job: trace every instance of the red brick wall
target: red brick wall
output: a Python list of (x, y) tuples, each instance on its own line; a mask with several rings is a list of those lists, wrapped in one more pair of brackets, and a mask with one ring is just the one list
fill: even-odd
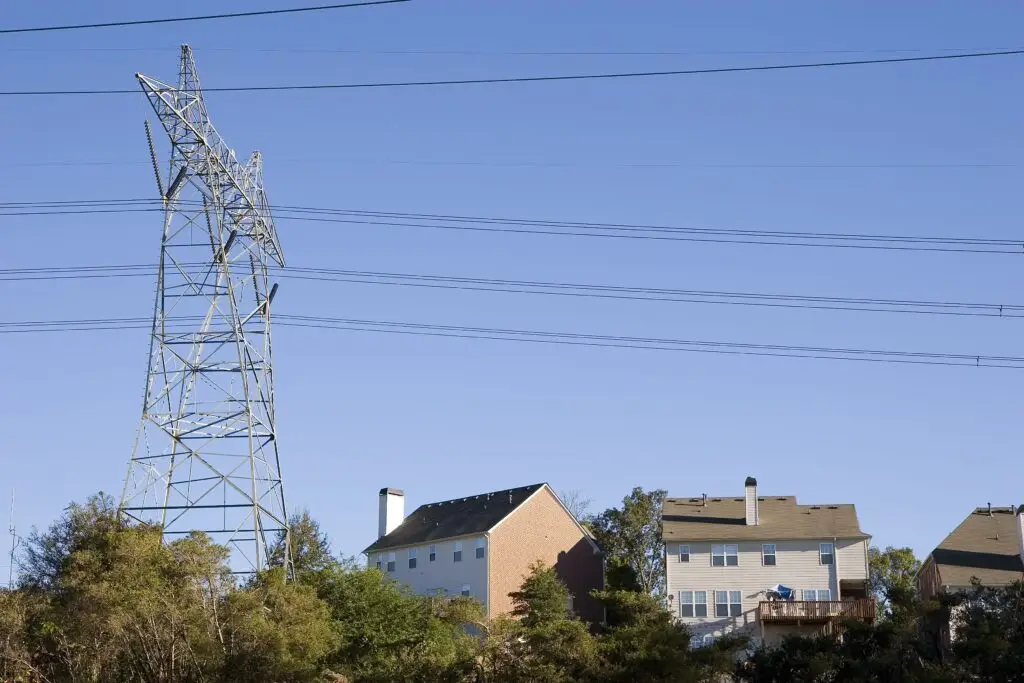
[(513, 607), (508, 594), (519, 589), (533, 562), (543, 560), (548, 567), (553, 566), (560, 579), (566, 584), (574, 598), (574, 609), (582, 619), (592, 622), (601, 621), (604, 608), (589, 596), (590, 591), (601, 588), (603, 584), (603, 567), (601, 555), (595, 552), (592, 544), (546, 486), (503, 521), (491, 534), (489, 546), (490, 555), (488, 604), (490, 617), (508, 613)]

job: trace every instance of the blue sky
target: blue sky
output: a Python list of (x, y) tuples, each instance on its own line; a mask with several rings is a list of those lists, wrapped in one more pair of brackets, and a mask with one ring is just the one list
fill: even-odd
[[(410, 505), (540, 481), (583, 492), (598, 510), (614, 504), (633, 486), (666, 488), (672, 495), (739, 494), (744, 477), (754, 474), (767, 494), (794, 494), (807, 503), (855, 502), (863, 527), (878, 543), (908, 545), (925, 554), (975, 505), (1020, 503), (1020, 371), (756, 358), (468, 341), (279, 328), (275, 333), (278, 429), (289, 507), (309, 507), (344, 553), (355, 553), (374, 539), (378, 488), (403, 487)], [(207, 103), (220, 133), (241, 153), (261, 149), (270, 201), (285, 205), (751, 229), (997, 237), (1020, 236), (1022, 57), (921, 64), (588, 82), (284, 93), (210, 93)], [(205, 86), (434, 79), (691, 68), (887, 56), (891, 50), (1005, 49), (1019, 46), (1020, 3), (735, 3), (416, 0), (407, 4), (311, 15), (77, 32), (0, 36), (0, 89), (135, 88), (135, 71), (173, 82), (179, 43), (191, 43)], [(290, 265), (661, 287), (1022, 304), (1020, 257), (597, 240), (280, 222), (277, 227)], [(1020, 321), (570, 299), (287, 281), (274, 301), (278, 312), (352, 318), (749, 342), (1020, 355)], [(148, 333), (137, 331), (0, 335), (0, 492), (18, 489), (18, 528), (48, 524), (66, 504), (101, 489), (119, 493), (141, 408)], [(1, 109), (0, 202), (155, 197), (142, 126), (148, 106), (140, 96), (3, 99)], [(0, 218), (0, 268), (151, 263), (158, 257), (160, 220), (149, 214)], [(0, 283), (0, 321), (149, 316), (154, 283), (137, 279)], [(5, 27), (207, 13), (209, 3), (20, 3), (4, 12)], [(675, 55), (522, 55), (549, 52), (682, 52)], [(395, 51), (471, 52), (475, 55), (399, 54)], [(254, 9), (234, 0), (216, 11)]]

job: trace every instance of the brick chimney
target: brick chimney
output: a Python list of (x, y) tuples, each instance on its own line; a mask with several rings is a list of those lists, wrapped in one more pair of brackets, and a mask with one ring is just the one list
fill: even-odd
[(759, 510), (757, 494), (757, 480), (753, 477), (748, 477), (745, 481), (745, 521), (747, 525), (759, 525)]
[(404, 519), (404, 492), (394, 488), (382, 488), (379, 493), (379, 515), (378, 538), (384, 537), (399, 526)]

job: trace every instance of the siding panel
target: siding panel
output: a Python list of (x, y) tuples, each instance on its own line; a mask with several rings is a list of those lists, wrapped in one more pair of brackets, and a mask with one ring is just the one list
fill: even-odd
[[(711, 565), (711, 543), (690, 543), (690, 560), (687, 564), (679, 561), (679, 543), (669, 543), (667, 547), (666, 568), (668, 592), (673, 596), (672, 608), (678, 618), (679, 590), (703, 590), (708, 592), (710, 615), (706, 618), (688, 618), (682, 619), (698, 636), (707, 633), (718, 635), (735, 631), (743, 631), (756, 638), (760, 638), (760, 627), (757, 621), (757, 604), (765, 598), (765, 589), (780, 583), (797, 590), (797, 600), (802, 598), (800, 591), (807, 589), (831, 589), (833, 597), (837, 595), (836, 574), (839, 564), (822, 565), (819, 560), (819, 541), (774, 541), (766, 538), (765, 543), (774, 543), (776, 547), (776, 566), (763, 566), (761, 542), (739, 542), (739, 566), (719, 567)], [(739, 617), (718, 618), (714, 616), (714, 594), (716, 590), (740, 590), (743, 600), (743, 614)], [(845, 550), (842, 563), (849, 573), (839, 575), (844, 579), (865, 578), (863, 554), (858, 565), (854, 560), (856, 552), (852, 546), (860, 545), (862, 554), (865, 542), (859, 541)], [(766, 639), (772, 639), (768, 631), (777, 627), (766, 627)], [(853, 572), (857, 565), (860, 572)], [(829, 538), (821, 542), (832, 542)]]

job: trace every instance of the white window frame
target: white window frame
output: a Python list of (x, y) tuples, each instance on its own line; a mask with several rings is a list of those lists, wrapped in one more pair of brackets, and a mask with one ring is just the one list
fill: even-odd
[[(777, 566), (777, 545), (773, 543), (762, 544), (762, 562), (763, 566)], [(770, 563), (767, 558), (772, 558)], [(771, 552), (767, 552), (769, 548)]]
[(433, 563), (436, 559), (436, 545), (431, 544), (428, 549), (428, 561)]
[(743, 604), (742, 591), (728, 591), (729, 603), (729, 613), (730, 617), (738, 617), (743, 615)]
[[(832, 565), (836, 563), (835, 545), (832, 543), (819, 543), (819, 563), (822, 565)], [(825, 552), (825, 547), (829, 548), (829, 552)], [(827, 556), (829, 561), (824, 561)]]
[(691, 553), (689, 545), (684, 545), (680, 544), (678, 548), (678, 561), (681, 563), (689, 563)]
[(383, 560), (384, 556), (383, 553), (377, 553), (376, 562), (376, 569), (382, 570), (383, 566)]
[(702, 646), (706, 647), (714, 644), (716, 637), (712, 634), (704, 634), (702, 638)]
[(390, 552), (387, 554), (387, 558), (386, 571), (389, 573), (394, 573), (396, 570), (396, 552)]
[[(729, 615), (729, 598), (728, 591), (714, 590), (715, 608), (715, 618), (727, 618)], [(719, 606), (724, 604), (724, 614), (719, 614)], [(724, 601), (719, 601), (720, 595), (725, 597)]]
[(804, 602), (817, 601), (831, 601), (831, 590), (828, 588), (824, 589), (809, 589), (801, 591)]
[(417, 566), (417, 548), (410, 548), (408, 551), (408, 569), (415, 569)]
[[(679, 618), (692, 618), (696, 616), (695, 611), (695, 598), (694, 591), (679, 591)], [(690, 614), (684, 613), (684, 608), (689, 607)]]
[(458, 541), (454, 542), (453, 555), (453, 562), (457, 563), (462, 561), (462, 542)]
[[(721, 544), (712, 546), (711, 561), (712, 566), (726, 567), (731, 566), (738, 566), (738, 544)], [(721, 558), (721, 564), (716, 564), (717, 558)], [(732, 561), (730, 564), (730, 558)]]
[(477, 559), (484, 559), (486, 555), (486, 542), (484, 538), (480, 538), (476, 540), (475, 557)]

